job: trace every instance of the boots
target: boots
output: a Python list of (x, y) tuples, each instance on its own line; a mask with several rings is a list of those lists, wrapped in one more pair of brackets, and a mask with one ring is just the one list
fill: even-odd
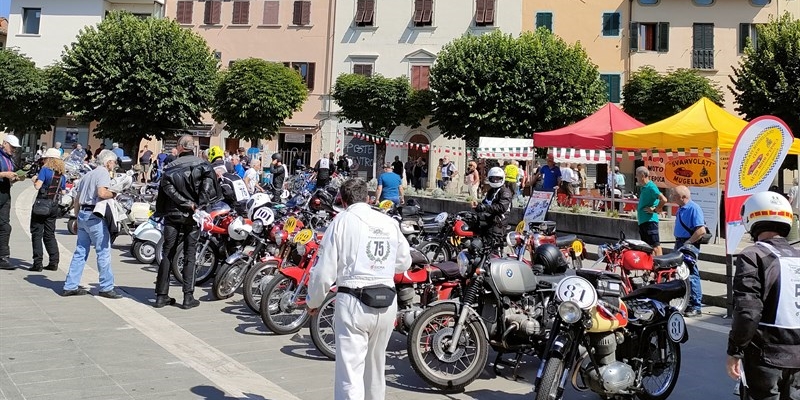
[(167, 295), (157, 295), (156, 298), (155, 304), (152, 306), (155, 308), (162, 308), (168, 305), (174, 305), (176, 301), (175, 299), (170, 297)]
[(194, 300), (193, 293), (189, 292), (188, 292), (183, 295), (185, 296), (184, 297), (183, 302), (181, 306), (182, 309), (190, 309), (196, 307), (200, 305), (200, 301), (195, 299)]

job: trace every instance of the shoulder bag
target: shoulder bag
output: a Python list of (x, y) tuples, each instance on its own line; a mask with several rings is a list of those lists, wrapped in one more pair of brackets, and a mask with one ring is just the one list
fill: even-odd
[[(705, 225), (703, 225), (705, 228), (706, 233), (695, 243), (702, 244), (708, 244), (713, 236), (709, 228)], [(688, 227), (687, 226), (681, 219), (682, 218), (678, 217), (676, 219), (681, 225), (684, 229), (692, 235), (694, 231)]]
[(40, 188), (38, 195), (32, 207), (32, 215), (40, 217), (49, 217), (52, 213), (57, 204), (56, 200), (58, 196), (61, 180), (61, 175), (54, 173), (49, 185), (46, 189), (44, 187)]

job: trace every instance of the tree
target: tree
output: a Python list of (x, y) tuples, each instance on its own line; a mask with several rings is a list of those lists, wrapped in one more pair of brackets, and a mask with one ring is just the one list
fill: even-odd
[(2, 49), (0, 53), (0, 87), (4, 88), (0, 92), (0, 130), (8, 130), (20, 134), (29, 132), (40, 133), (50, 130), (56, 118), (63, 115), (62, 100), (56, 91), (51, 90), (55, 83), (53, 78), (57, 76), (58, 71), (57, 67), (49, 67), (45, 69), (38, 69), (30, 59), (14, 50)]
[[(420, 121), (425, 115), (423, 110), (426, 103), (430, 104), (431, 97), (427, 91), (413, 91), (407, 77), (386, 78), (380, 75), (374, 75), (369, 77), (357, 74), (342, 74), (336, 80), (332, 96), (341, 109), (338, 114), (341, 119), (353, 123), (360, 123), (364, 131), (368, 134), (382, 138), (387, 138), (398, 126), (407, 125), (414, 127), (419, 126)], [(385, 161), (386, 142), (376, 142), (376, 155), (375, 162), (379, 165)]]
[(642, 122), (648, 124), (661, 120), (676, 114), (705, 97), (719, 105), (723, 104), (723, 94), (719, 87), (693, 69), (678, 69), (665, 75), (659, 74), (652, 66), (646, 66), (633, 73), (623, 89), (623, 107), (625, 112)]
[(198, 35), (179, 26), (174, 20), (155, 18), (140, 19), (127, 12), (111, 12), (101, 23), (81, 30), (75, 42), (66, 49), (62, 58), (65, 96), (75, 114), (83, 121), (98, 121), (96, 136), (113, 140), (130, 150), (143, 139), (160, 138), (182, 132), (189, 126), (200, 122), (201, 113), (208, 110), (216, 82), (217, 62), (204, 40)]
[(283, 124), (286, 119), (291, 117), (294, 112), (300, 109), (308, 96), (308, 91), (300, 75), (282, 64), (269, 62), (260, 59), (251, 58), (237, 61), (229, 69), (221, 74), (212, 105), (213, 117), (218, 121), (224, 121), (233, 138), (257, 141), (262, 138), (270, 140)]
[(796, 137), (800, 134), (800, 95), (800, 21), (794, 19), (787, 13), (779, 18), (757, 28), (757, 47), (748, 42), (743, 56), (738, 66), (733, 68), (734, 74), (729, 78), (734, 86), (728, 86), (733, 93), (737, 106), (735, 110), (740, 113), (747, 119), (753, 119), (762, 115), (774, 115), (785, 121)]
[(466, 35), (451, 42), (443, 47), (431, 71), (430, 84), (434, 97), (432, 121), (446, 136), (477, 140), (479, 136), (509, 137), (530, 137), (534, 131), (549, 130), (565, 126), (593, 112), (606, 101), (606, 90), (596, 67), (579, 44), (570, 45), (543, 28), (533, 32), (526, 32), (516, 39), (499, 31), (479, 36)]

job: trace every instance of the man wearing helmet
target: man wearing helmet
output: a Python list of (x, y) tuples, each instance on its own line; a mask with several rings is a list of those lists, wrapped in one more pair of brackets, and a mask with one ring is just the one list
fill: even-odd
[(733, 286), (734, 311), (728, 342), (727, 373), (733, 378), (746, 383), (747, 398), (759, 400), (800, 399), (800, 319), (797, 314), (800, 307), (800, 250), (791, 246), (785, 238), (790, 231), (793, 217), (791, 204), (780, 194), (771, 191), (753, 194), (742, 206), (742, 221), (755, 243), (742, 251), (735, 262), (736, 270)]
[(506, 215), (511, 209), (513, 195), (510, 189), (504, 185), (505, 178), (505, 174), (502, 168), (498, 167), (492, 167), (487, 174), (487, 182), (490, 187), (484, 199), (480, 204), (474, 201), (472, 203), (473, 207), (481, 219), (485, 219), (491, 222), (490, 236), (498, 243), (502, 243), (504, 238), (506, 221)]
[(272, 163), (271, 169), (272, 177), (272, 182), (273, 190), (271, 194), (274, 202), (280, 202), (284, 184), (284, 181), (287, 175), (287, 171), (286, 167), (282, 162), (282, 157), (278, 152), (271, 155)]

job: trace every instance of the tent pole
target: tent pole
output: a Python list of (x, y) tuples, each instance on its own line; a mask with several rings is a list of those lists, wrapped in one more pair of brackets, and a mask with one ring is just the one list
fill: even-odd
[(614, 193), (616, 179), (614, 175), (616, 158), (615, 155), (615, 147), (616, 146), (612, 145), (611, 150), (611, 156), (610, 169), (607, 175), (611, 177), (610, 181), (611, 185), (609, 190), (609, 194), (611, 199), (611, 209), (612, 211), (617, 209)]
[[(721, 157), (719, 145), (716, 149), (717, 188), (716, 201), (716, 208), (718, 213), (721, 207), (721, 197), (720, 199), (721, 192), (720, 187), (721, 189), (721, 168), (720, 161)], [(721, 241), (719, 239), (721, 232), (721, 218), (718, 217), (716, 227), (715, 244), (717, 244)]]

